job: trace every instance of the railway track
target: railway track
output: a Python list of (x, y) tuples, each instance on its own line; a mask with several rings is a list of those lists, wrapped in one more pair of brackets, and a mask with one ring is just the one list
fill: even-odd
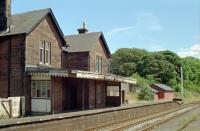
[(158, 125), (163, 123), (168, 120), (178, 116), (196, 108), (200, 106), (200, 104), (199, 102), (195, 102), (197, 103), (194, 103), (183, 105), (180, 107), (167, 111), (160, 112), (152, 115), (137, 119), (131, 119), (127, 120), (112, 124), (106, 125), (99, 127), (91, 129), (89, 130), (106, 131), (129, 131), (140, 130), (147, 131), (152, 130), (158, 126)]

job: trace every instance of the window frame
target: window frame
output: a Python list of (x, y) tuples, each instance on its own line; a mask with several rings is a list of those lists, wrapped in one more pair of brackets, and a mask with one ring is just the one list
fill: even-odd
[(39, 47), (39, 64), (44, 65), (51, 65), (51, 42), (43, 41), (41, 41)]
[[(45, 42), (45, 63), (46, 65), (50, 65), (51, 63), (51, 43), (49, 42)], [(48, 52), (48, 57), (47, 55)]]
[(96, 55), (96, 60), (95, 64), (96, 72), (97, 72), (101, 73), (102, 71), (102, 56), (98, 55)]
[[(36, 99), (50, 99), (51, 97), (51, 81), (49, 80), (32, 80), (31, 83), (31, 98)], [(33, 83), (35, 83), (35, 95), (33, 95), (33, 90), (34, 86), (33, 88)], [(40, 93), (39, 93), (40, 95), (38, 95), (38, 91), (40, 91)], [(44, 95), (42, 94), (45, 93)], [(38, 84), (39, 83), (41, 84)]]
[[(45, 53), (44, 55), (45, 46), (45, 42), (43, 41), (41, 41), (39, 45), (39, 58), (40, 64), (44, 64), (44, 57)], [(41, 53), (42, 53), (42, 54), (41, 55)]]
[(119, 97), (120, 96), (119, 91), (120, 93), (120, 89), (119, 88), (121, 87), (117, 86), (107, 86), (106, 92), (107, 92), (106, 96), (111, 97)]

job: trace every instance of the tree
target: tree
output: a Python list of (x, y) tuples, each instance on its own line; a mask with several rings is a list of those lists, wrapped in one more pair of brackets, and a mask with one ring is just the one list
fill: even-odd
[(112, 53), (112, 57), (110, 63), (111, 68), (111, 72), (114, 74), (125, 76), (130, 76), (134, 73), (136, 73), (136, 68), (138, 63), (143, 57), (144, 56), (148, 53), (147, 51), (140, 49), (134, 48), (128, 49), (130, 48), (122, 48), (118, 50), (113, 54)]
[[(147, 51), (142, 49), (132, 48), (124, 48), (117, 50), (113, 55), (112, 53), (111, 64), (111, 71), (113, 74), (125, 76), (130, 76), (133, 74), (137, 74), (144, 79), (145, 79), (150, 83), (157, 83), (155, 82), (162, 83), (168, 85), (172, 87), (177, 91), (179, 90), (180, 84), (180, 66), (184, 67), (183, 68), (184, 76), (184, 88), (191, 91), (198, 92), (200, 93), (200, 60), (196, 58), (192, 57), (181, 58), (175, 53), (171, 51), (167, 50), (166, 51), (150, 52)], [(147, 86), (141, 86), (142, 88), (145, 87), (149, 87)], [(146, 89), (143, 90), (146, 91)]]

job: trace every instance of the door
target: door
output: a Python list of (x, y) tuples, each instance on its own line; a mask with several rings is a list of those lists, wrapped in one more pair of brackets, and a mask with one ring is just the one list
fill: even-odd
[(50, 82), (52, 81), (44, 81), (36, 80), (31, 82), (31, 111), (34, 112), (39, 112), (50, 113), (51, 111), (51, 86)]
[(70, 89), (69, 94), (70, 98), (68, 99), (70, 99), (69, 103), (70, 109), (76, 109), (77, 107), (77, 87), (73, 85), (74, 86), (70, 86)]
[(122, 94), (122, 104), (125, 104), (125, 91), (123, 89)]

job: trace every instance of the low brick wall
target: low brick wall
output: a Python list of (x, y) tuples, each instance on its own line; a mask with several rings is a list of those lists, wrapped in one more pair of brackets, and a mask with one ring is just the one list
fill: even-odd
[[(130, 119), (135, 119), (149, 115), (163, 111), (169, 110), (179, 106), (177, 103), (173, 102), (161, 102), (163, 103), (143, 104), (145, 105), (135, 106), (127, 106), (121, 107), (111, 108), (96, 110), (92, 110), (83, 112), (67, 113), (61, 114), (51, 115), (51, 117), (46, 116), (40, 117), (40, 120), (39, 120), (32, 118), (32, 122), (25, 122), (21, 125), (17, 125), (17, 124), (13, 127), (10, 125), (5, 125), (9, 127), (4, 129), (7, 130), (18, 130), (22, 131), (33, 130), (41, 130), (52, 131), (56, 130), (67, 131), (76, 131), (85, 130), (108, 124), (110, 124)], [(1, 129), (1, 124), (0, 127)]]

